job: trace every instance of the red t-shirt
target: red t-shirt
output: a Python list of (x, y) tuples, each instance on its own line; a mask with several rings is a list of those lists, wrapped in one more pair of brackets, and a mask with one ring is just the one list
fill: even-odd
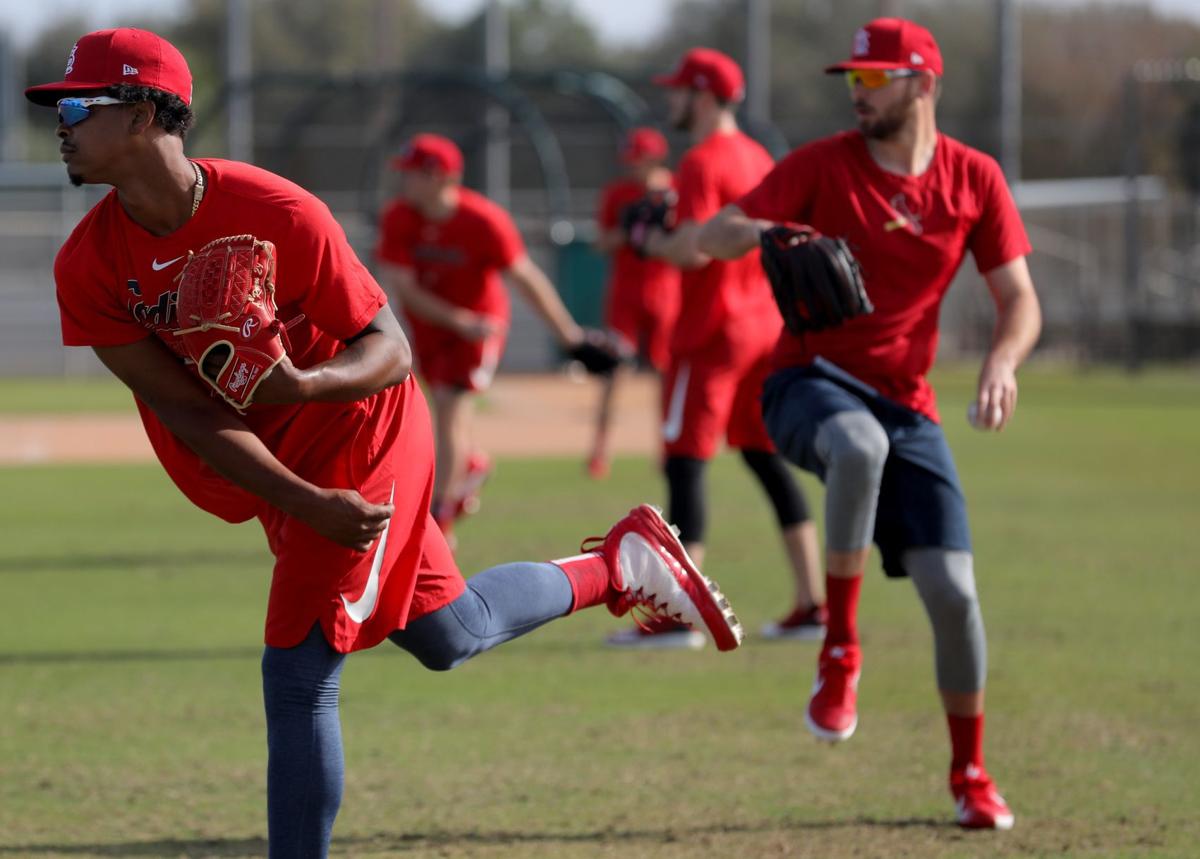
[[(291, 361), (303, 369), (329, 359), (346, 347), (343, 341), (360, 332), (386, 302), (386, 296), (348, 245), (343, 230), (320, 200), (287, 180), (253, 166), (231, 161), (202, 159), (207, 191), (196, 214), (174, 233), (157, 238), (128, 217), (113, 190), (81, 220), (55, 259), (55, 276), (65, 345), (102, 347), (125, 345), (153, 336), (179, 354), (176, 327), (177, 277), (189, 252), (225, 235), (248, 234), (275, 243), (277, 255), (276, 300), (281, 321), (304, 317), (289, 330)], [(146, 405), (138, 401), (140, 415), (153, 448), (169, 475), (193, 504), (233, 523), (259, 516), (277, 561), (268, 609), (267, 642), (277, 646), (294, 646), (319, 616), (339, 651), (372, 645), (404, 622), (407, 602), (364, 639), (366, 625), (334, 634), (338, 586), (367, 572), (359, 569), (370, 557), (339, 547), (217, 474), (164, 426)], [(386, 459), (394, 448), (404, 448), (415, 458), (421, 429), (428, 436), (427, 414), (420, 391), (411, 379), (358, 402), (250, 406), (242, 419), (284, 465), (306, 480), (323, 487), (355, 488), (376, 504), (387, 500), (395, 469)], [(395, 485), (398, 508), (401, 494), (419, 508), (425, 479), (414, 466), (410, 482)], [(388, 560), (414, 553), (409, 534), (397, 535), (388, 546)], [(306, 543), (317, 548), (301, 552)]]
[[(684, 269), (681, 281), (681, 306), (672, 341), (672, 353), (678, 356), (701, 350), (736, 326), (743, 332), (775, 340), (782, 322), (769, 284), (756, 256), (749, 255), (733, 261), (713, 260), (699, 269)], [(772, 169), (773, 161), (765, 149), (741, 131), (729, 133), (714, 133), (687, 151), (680, 163), (677, 174), (679, 222), (692, 221), (703, 223), (728, 204), (736, 201), (753, 188)]]
[(921, 176), (902, 176), (885, 171), (873, 160), (862, 134), (852, 130), (810, 143), (790, 153), (756, 188), (736, 203), (749, 217), (808, 224), (824, 234), (844, 238), (860, 262), (866, 289), (876, 311), (851, 320), (838, 328), (797, 337), (783, 331), (774, 357), (777, 367), (804, 365), (820, 355), (900, 403), (937, 421), (935, 394), (925, 378), (936, 356), (939, 306), (968, 249), (973, 255), (981, 274), (1029, 253), (1031, 246), (1000, 169), (992, 158), (940, 133), (933, 160)]
[[(452, 304), (506, 320), (510, 317), (509, 297), (499, 273), (509, 267), (526, 251), (521, 237), (508, 213), (482, 195), (467, 188), (460, 188), (458, 206), (445, 221), (431, 221), (404, 200), (394, 201), (383, 213), (376, 255), (381, 261), (413, 269), (419, 286)], [(428, 325), (424, 320), (410, 317), (410, 321), (417, 325)]]
[[(626, 245), (622, 245), (613, 254), (609, 282), (610, 296), (630, 290), (646, 297), (663, 296), (665, 301), (671, 301), (673, 292), (678, 290), (678, 269), (661, 260), (640, 257)], [(626, 206), (643, 198), (647, 193), (646, 185), (632, 178), (621, 178), (611, 182), (603, 189), (597, 221), (604, 230), (612, 230), (620, 225), (622, 211)]]

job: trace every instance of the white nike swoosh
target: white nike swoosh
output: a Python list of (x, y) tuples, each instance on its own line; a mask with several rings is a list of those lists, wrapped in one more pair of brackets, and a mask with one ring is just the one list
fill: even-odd
[[(355, 623), (363, 623), (372, 613), (377, 602), (379, 587), (379, 575), (384, 561), (387, 539), (391, 521), (389, 520), (380, 536), (367, 582), (362, 594), (358, 600), (351, 602), (343, 593), (341, 596), (346, 613)], [(391, 504), (394, 498), (394, 482), (387, 502)]]
[(160, 271), (168, 267), (183, 258), (184, 254), (159, 264), (156, 258), (152, 261), (152, 269), (155, 271)]
[(684, 408), (690, 374), (690, 362), (685, 362), (679, 366), (668, 410), (667, 418), (663, 425), (662, 430), (663, 439), (668, 443), (672, 443), (678, 440), (682, 433), (683, 428)]

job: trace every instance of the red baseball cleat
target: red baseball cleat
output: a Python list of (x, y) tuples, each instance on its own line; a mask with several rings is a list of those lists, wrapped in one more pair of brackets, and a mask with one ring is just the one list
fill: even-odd
[(599, 547), (586, 540), (582, 551), (599, 551), (608, 563), (611, 589), (607, 607), (619, 618), (637, 607), (650, 617), (676, 621), (706, 631), (721, 651), (733, 650), (741, 643), (744, 633), (741, 625), (728, 602), (716, 584), (702, 574), (688, 556), (673, 527), (668, 524), (657, 509), (649, 505), (640, 505), (615, 524), (604, 538), (590, 538), (603, 541)]
[(820, 655), (816, 680), (805, 716), (807, 728), (819, 739), (830, 742), (844, 741), (854, 734), (857, 724), (856, 701), (858, 683), (861, 672), (861, 651), (857, 644), (825, 646)]
[(789, 615), (777, 621), (769, 622), (762, 627), (761, 633), (764, 638), (771, 640), (798, 640), (809, 641), (824, 640), (828, 613), (824, 606), (796, 606)]
[(460, 495), (457, 505), (457, 516), (472, 515), (480, 509), (480, 492), (493, 471), (493, 464), (489, 456), (481, 450), (474, 450), (468, 458), (465, 475), (460, 490)]
[(992, 780), (983, 768), (968, 764), (964, 770), (951, 771), (949, 781), (951, 792), (955, 799), (957, 812), (957, 821), (963, 828), (1009, 830), (1014, 826), (1014, 816), (1002, 796), (998, 793)]
[(647, 621), (617, 631), (608, 636), (604, 641), (608, 646), (627, 649), (703, 649), (707, 640), (704, 634), (683, 624), (655, 616)]
[(595, 480), (602, 480), (607, 478), (610, 474), (610, 462), (607, 456), (600, 454), (593, 454), (589, 459), (586, 465), (586, 469), (589, 477)]

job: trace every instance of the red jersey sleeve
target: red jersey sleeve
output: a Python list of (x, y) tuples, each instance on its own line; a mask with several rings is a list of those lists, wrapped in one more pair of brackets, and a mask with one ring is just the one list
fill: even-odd
[(975, 165), (977, 173), (975, 182), (981, 216), (973, 228), (967, 244), (974, 257), (979, 273), (984, 274), (1019, 257), (1030, 253), (1031, 246), (1021, 218), (999, 165), (990, 157), (980, 155)]
[(409, 210), (400, 203), (395, 203), (386, 209), (382, 218), (380, 232), (375, 249), (375, 255), (378, 260), (400, 266), (415, 267), (412, 251), (414, 221)]
[(99, 211), (94, 211), (80, 224), (56, 257), (54, 272), (64, 345), (102, 347), (125, 345), (142, 340), (151, 335), (151, 331), (137, 322), (119, 299), (125, 292), (125, 285), (112, 283), (119, 277), (96, 249), (105, 244), (94, 239), (92, 232), (98, 230)]
[(497, 206), (490, 206), (483, 210), (484, 215), (483, 228), (480, 237), (481, 256), (486, 266), (502, 270), (510, 268), (526, 251), (524, 243), (511, 217), (504, 210)]
[(714, 215), (721, 207), (721, 200), (719, 182), (714, 172), (694, 150), (684, 157), (679, 166), (676, 178), (676, 185), (678, 197), (677, 210), (677, 219), (680, 223), (690, 220), (701, 224)]
[(360, 332), (387, 301), (385, 294), (352, 250), (342, 229), (323, 202), (311, 195), (300, 198), (291, 211), (291, 222), (284, 247), (277, 247), (277, 285), (279, 306), (295, 301), (298, 307), (317, 328), (338, 339), (345, 340)]
[(811, 193), (813, 176), (812, 166), (816, 159), (803, 149), (794, 151), (776, 164), (757, 186), (734, 203), (749, 217), (777, 222), (808, 222), (808, 197)]

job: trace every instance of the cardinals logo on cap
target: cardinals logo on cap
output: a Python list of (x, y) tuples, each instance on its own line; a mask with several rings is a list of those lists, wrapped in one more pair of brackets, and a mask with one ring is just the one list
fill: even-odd
[(854, 56), (863, 56), (870, 53), (870, 32), (864, 28), (857, 31), (854, 37), (852, 52)]
[(71, 50), (68, 57), (64, 73), (64, 77), (68, 76), (73, 72), (74, 68), (75, 60), (78, 47), (78, 43), (76, 43)]

